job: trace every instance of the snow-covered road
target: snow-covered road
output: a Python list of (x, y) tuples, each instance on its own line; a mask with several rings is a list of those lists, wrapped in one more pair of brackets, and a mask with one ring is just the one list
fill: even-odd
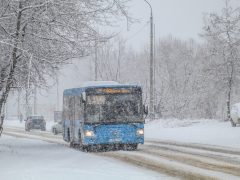
[[(62, 141), (61, 136), (55, 136), (48, 132), (34, 131), (30, 132), (25, 132), (21, 126), (16, 126), (13, 128), (14, 123), (8, 124), (8, 128), (5, 129), (5, 134), (13, 135), (28, 138), (33, 138), (39, 140), (56, 143), (55, 147), (67, 148), (66, 151), (73, 151), (71, 156), (74, 162), (73, 166), (78, 166), (75, 160), (75, 153), (79, 153), (76, 156), (84, 156), (84, 158), (89, 159), (83, 155), (94, 157), (97, 157), (98, 161), (115, 161), (112, 159), (105, 159), (111, 157), (122, 161), (124, 162), (117, 164), (125, 167), (126, 161), (131, 168), (130, 164), (142, 168), (137, 170), (144, 174), (144, 177), (138, 177), (142, 175), (134, 174), (131, 179), (139, 179), (143, 178), (152, 179), (150, 178), (164, 179), (171, 178), (161, 174), (166, 174), (170, 176), (185, 179), (240, 179), (240, 162), (239, 133), (240, 133), (239, 128), (231, 128), (229, 124), (225, 122), (221, 122), (214, 120), (206, 120), (182, 121), (176, 120), (166, 121), (157, 121), (146, 124), (145, 130), (147, 139), (145, 145), (139, 147), (139, 151), (129, 152), (125, 152), (121, 151), (101, 153), (84, 153), (68, 148), (66, 143)], [(123, 177), (117, 175), (115, 179), (123, 179)], [(51, 152), (45, 152), (49, 155), (54, 150), (50, 149)], [(113, 179), (112, 177), (108, 176), (104, 179)], [(226, 132), (223, 136), (219, 131)], [(132, 175), (127, 175), (126, 178), (130, 177)], [(1, 140), (0, 142), (0, 152), (1, 150)], [(125, 173), (125, 169), (123, 167), (123, 173)], [(53, 152), (53, 157), (56, 155)], [(151, 170), (153, 171), (147, 171), (146, 169)], [(200, 132), (206, 133), (205, 135)], [(45, 160), (48, 161), (47, 157)]]
[(0, 179), (4, 180), (73, 180), (85, 179), (92, 180), (98, 179), (99, 180), (127, 180), (131, 179), (144, 180), (167, 179), (168, 177), (155, 172), (133, 166), (116, 160), (95, 155), (91, 153), (85, 153), (54, 143), (50, 143), (39, 140), (11, 137), (4, 135), (3, 136), (0, 141)]

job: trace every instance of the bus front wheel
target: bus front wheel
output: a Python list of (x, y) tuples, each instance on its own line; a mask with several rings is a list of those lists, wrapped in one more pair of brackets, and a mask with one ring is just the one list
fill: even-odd
[(124, 144), (123, 149), (127, 151), (133, 151), (137, 149), (138, 145), (139, 144)]
[(132, 144), (131, 146), (132, 150), (137, 150), (138, 144)]
[(70, 131), (71, 130), (67, 129), (67, 142), (70, 142)]

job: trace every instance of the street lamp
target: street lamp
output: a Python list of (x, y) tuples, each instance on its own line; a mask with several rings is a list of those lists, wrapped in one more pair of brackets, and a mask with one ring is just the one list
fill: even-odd
[(146, 0), (144, 0), (149, 6), (151, 11), (150, 16), (150, 95), (149, 112), (149, 116), (150, 120), (153, 120), (154, 118), (154, 95), (153, 74), (153, 18), (152, 7), (150, 3)]

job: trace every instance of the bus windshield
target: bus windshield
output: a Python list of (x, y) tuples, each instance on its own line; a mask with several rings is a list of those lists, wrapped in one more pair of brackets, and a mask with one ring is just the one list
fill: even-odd
[(142, 114), (141, 99), (141, 95), (136, 93), (137, 94), (119, 94), (97, 95), (91, 95), (87, 96), (86, 115), (86, 122), (93, 123), (104, 123), (125, 122), (141, 122), (143, 121)]

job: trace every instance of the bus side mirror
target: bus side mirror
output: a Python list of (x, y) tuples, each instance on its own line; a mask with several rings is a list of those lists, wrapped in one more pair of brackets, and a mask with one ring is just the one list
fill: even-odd
[(148, 115), (148, 106), (146, 105), (143, 106), (143, 111), (145, 115)]

